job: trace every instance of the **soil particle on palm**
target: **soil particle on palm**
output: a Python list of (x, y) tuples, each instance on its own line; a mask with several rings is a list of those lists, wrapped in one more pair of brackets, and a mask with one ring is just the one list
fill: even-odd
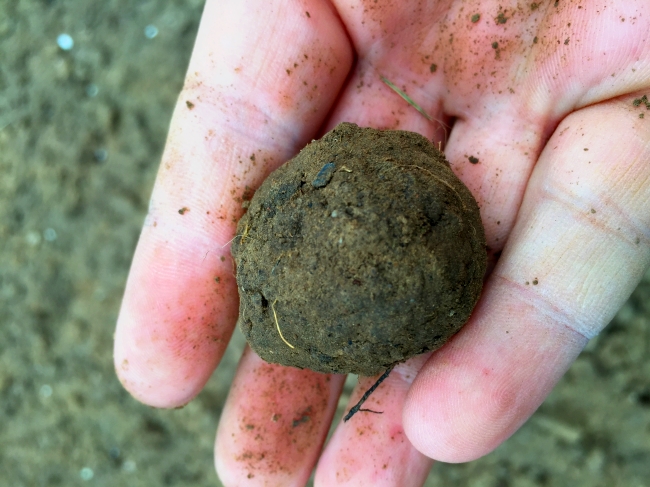
[(320, 139), (309, 144), (293, 159), (272, 173), (252, 198), (248, 211), (240, 221), (232, 249), (236, 263), (240, 302), (239, 325), (252, 349), (266, 361), (323, 372), (374, 375), (415, 355), (439, 348), (464, 325), (479, 297), (486, 268), (486, 243), (478, 207), (469, 190), (455, 177), (443, 155), (426, 138), (412, 132), (375, 130), (344, 122)]

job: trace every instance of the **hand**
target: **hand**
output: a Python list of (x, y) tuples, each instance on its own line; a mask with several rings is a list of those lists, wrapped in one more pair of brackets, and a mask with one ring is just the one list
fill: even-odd
[[(445, 152), (454, 170), (477, 198), (486, 230), (492, 269), (472, 319), (450, 343), (429, 357), (418, 357), (396, 368), (365, 405), (384, 414), (358, 414), (348, 423), (339, 425), (325, 450), (320, 454), (344, 378), (266, 364), (248, 349), (244, 354), (222, 416), (216, 442), (216, 465), (225, 485), (304, 485), (317, 462), (316, 485), (418, 486), (425, 480), (432, 458), (450, 462), (472, 461), (496, 448), (532, 414), (589, 340), (609, 322), (643, 275), (650, 258), (650, 114), (640, 96), (650, 93), (650, 21), (645, 2), (542, 2), (526, 4), (480, 1), (288, 0), (280, 2), (208, 0), (186, 80), (175, 111), (146, 221), (134, 258), (115, 337), (115, 363), (121, 382), (137, 399), (156, 407), (174, 407), (187, 403), (199, 392), (224, 353), (238, 315), (237, 291), (229, 249), (244, 198), (272, 171), (310, 141), (343, 120), (366, 126), (412, 130), (446, 144)], [(452, 126), (447, 138), (441, 124), (428, 121), (380, 80), (382, 75), (408, 93), (429, 115)], [(354, 403), (373, 381), (364, 378), (350, 399)]]

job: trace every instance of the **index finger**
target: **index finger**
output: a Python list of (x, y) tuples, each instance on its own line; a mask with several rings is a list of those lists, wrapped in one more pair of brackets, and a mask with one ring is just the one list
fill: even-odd
[(312, 2), (307, 11), (298, 0), (289, 0), (273, 7), (261, 1), (220, 0), (206, 4), (186, 80), (175, 109), (145, 224), (133, 259), (115, 335), (114, 361), (120, 381), (139, 400), (156, 407), (174, 407), (186, 403), (201, 389), (220, 360), (230, 338), (238, 312), (237, 291), (229, 249), (241, 211), (242, 201), (248, 199), (267, 174), (291, 156), (314, 136), (329, 111), (351, 66), (352, 54), (345, 35), (336, 22), (321, 21), (334, 15), (326, 2)]

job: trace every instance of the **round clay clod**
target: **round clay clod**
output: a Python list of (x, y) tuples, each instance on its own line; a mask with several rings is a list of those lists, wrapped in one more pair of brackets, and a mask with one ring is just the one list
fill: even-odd
[(329, 373), (351, 373), (372, 376), (415, 355), (439, 348), (466, 323), (479, 297), (486, 268), (486, 243), (478, 207), (469, 191), (453, 173), (443, 155), (422, 135), (404, 131), (380, 131), (343, 122), (317, 142), (313, 141), (294, 158), (272, 173), (252, 198), (248, 210), (239, 223), (232, 250), (237, 267), (240, 307), (239, 325), (253, 351), (269, 362)]

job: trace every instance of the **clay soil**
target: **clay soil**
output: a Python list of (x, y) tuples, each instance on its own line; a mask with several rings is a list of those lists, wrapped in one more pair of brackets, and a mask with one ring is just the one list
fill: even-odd
[(353, 373), (371, 377), (422, 352), (438, 349), (466, 323), (479, 297), (486, 268), (486, 245), (479, 209), (472, 195), (451, 170), (443, 155), (422, 135), (403, 131), (382, 131), (343, 122), (319, 140), (308, 144), (296, 157), (271, 174), (254, 195), (246, 215), (240, 220), (232, 249), (236, 263), (240, 300), (240, 327), (251, 347), (266, 361), (328, 373)]
[[(0, 484), (11, 486), (220, 486), (212, 467), (214, 432), (243, 340), (240, 334), (205, 390), (183, 410), (159, 411), (140, 405), (123, 390), (114, 375), (112, 360), (112, 335), (129, 264), (146, 209), (172, 109), (182, 83), (201, 12), (202, 1), (126, 1), (86, 2), (55, 0), (0, 0), (0, 285)], [(610, 326), (589, 345), (532, 419), (508, 441), (489, 456), (467, 465), (433, 465), (427, 486), (505, 487), (509, 486), (640, 487), (650, 485), (650, 276), (646, 276)], [(64, 31), (73, 36), (75, 47), (66, 53), (57, 47), (56, 37)], [(143, 34), (147, 25), (157, 26), (158, 35), (151, 40)], [(356, 379), (350, 378), (345, 395)]]

